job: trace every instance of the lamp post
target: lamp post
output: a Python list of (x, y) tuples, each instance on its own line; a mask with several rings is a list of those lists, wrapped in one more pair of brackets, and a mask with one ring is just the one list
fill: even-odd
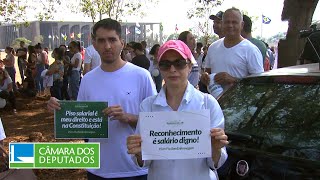
[(49, 33), (48, 39), (49, 37), (49, 48), (51, 51), (51, 39), (52, 37)]

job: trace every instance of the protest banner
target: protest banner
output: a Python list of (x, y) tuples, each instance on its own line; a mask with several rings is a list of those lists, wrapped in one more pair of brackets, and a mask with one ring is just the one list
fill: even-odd
[(60, 139), (75, 139), (96, 138), (108, 138), (108, 118), (101, 111), (107, 107), (107, 102), (89, 102), (67, 101), (59, 101), (61, 110), (56, 110), (54, 115), (55, 127), (55, 138)]
[(210, 114), (209, 110), (200, 110), (196, 112), (179, 112), (175, 111), (165, 112), (141, 112), (139, 115), (139, 127), (142, 140), (142, 160), (148, 160), (173, 159), (183, 159), (202, 158), (211, 157), (211, 149), (210, 126)]

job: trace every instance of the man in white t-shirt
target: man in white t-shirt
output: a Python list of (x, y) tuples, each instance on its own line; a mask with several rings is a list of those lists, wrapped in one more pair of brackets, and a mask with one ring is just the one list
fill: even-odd
[(225, 37), (218, 40), (211, 45), (208, 50), (208, 53), (205, 59), (205, 67), (207, 73), (203, 74), (201, 78), (203, 82), (207, 85), (209, 84), (209, 74), (213, 73), (217, 73), (214, 78), (215, 82), (223, 86), (229, 85), (235, 83), (240, 79), (252, 74), (260, 73), (264, 71), (263, 67), (262, 58), (261, 54), (258, 48), (249, 41), (245, 39), (241, 36), (241, 31), (243, 27), (243, 18), (242, 14), (239, 9), (234, 8), (230, 8), (224, 12), (222, 22), (222, 26)]
[(88, 72), (97, 67), (100, 66), (101, 63), (101, 59), (99, 54), (95, 49), (93, 45), (91, 45), (87, 47), (85, 51), (84, 64), (84, 68), (83, 75), (84, 75)]
[[(93, 45), (100, 55), (101, 59), (101, 65), (88, 73), (82, 78), (77, 100), (80, 101), (101, 101), (108, 102), (109, 107), (104, 110), (104, 114), (110, 118), (109, 127), (109, 139), (89, 139), (89, 142), (100, 142), (100, 169), (88, 169), (88, 180), (105, 179), (138, 180), (146, 180), (147, 169), (136, 166), (127, 152), (126, 143), (126, 138), (130, 135), (134, 134), (136, 125), (138, 119), (139, 107), (140, 103), (146, 98), (157, 93), (156, 89), (150, 74), (147, 70), (143, 69), (121, 59), (120, 55), (125, 43), (121, 37), (121, 24), (118, 22), (109, 18), (101, 20), (94, 25), (92, 35), (93, 41)], [(56, 98), (52, 97), (48, 103), (48, 109), (52, 110), (61, 108)]]

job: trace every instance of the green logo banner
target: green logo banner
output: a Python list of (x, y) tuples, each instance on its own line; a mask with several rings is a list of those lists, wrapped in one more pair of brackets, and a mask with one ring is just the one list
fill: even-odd
[(9, 155), (10, 157), (9, 166), (11, 169), (15, 169), (19, 168), (24, 169), (64, 169), (69, 168), (76, 169), (91, 168), (93, 169), (100, 168), (100, 143), (9, 143)]
[(103, 109), (107, 108), (107, 102), (89, 102), (67, 101), (60, 101), (61, 110), (56, 110), (54, 115), (55, 127), (55, 138), (60, 139), (75, 139), (96, 138), (108, 138), (108, 119), (102, 112)]

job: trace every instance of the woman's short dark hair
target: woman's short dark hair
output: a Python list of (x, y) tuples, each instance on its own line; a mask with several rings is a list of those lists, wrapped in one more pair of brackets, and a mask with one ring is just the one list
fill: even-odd
[(156, 49), (161, 46), (159, 44), (155, 44), (151, 49), (149, 53), (151, 55), (155, 55)]
[(35, 45), (34, 48), (37, 49), (42, 49), (41, 44), (39, 43)]
[(55, 52), (56, 57), (57, 55), (56, 59), (61, 60), (62, 60), (64, 53), (64, 51), (60, 48), (55, 48), (53, 51), (54, 54)]
[(66, 45), (62, 44), (59, 46), (59, 48), (64, 47), (66, 49), (67, 49)]
[(70, 44), (71, 45), (75, 47), (80, 51), (81, 51), (81, 46), (79, 41), (71, 41)]
[(135, 51), (136, 50), (143, 51), (144, 49), (142, 45), (143, 44), (136, 42), (138, 43), (134, 43), (132, 47)]
[(115, 30), (117, 34), (119, 37), (120, 39), (121, 37), (121, 24), (117, 21), (110, 18), (105, 18), (107, 19), (103, 19), (99, 21), (93, 26), (92, 32), (91, 36), (93, 40), (94, 39), (96, 38), (96, 31), (100, 28), (102, 28), (110, 30)]

